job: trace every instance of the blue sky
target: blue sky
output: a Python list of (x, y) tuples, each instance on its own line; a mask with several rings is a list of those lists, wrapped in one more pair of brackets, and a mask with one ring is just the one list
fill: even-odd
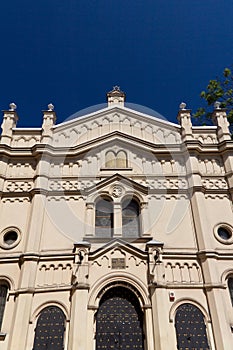
[(116, 84), (127, 94), (127, 101), (147, 106), (159, 112), (171, 121), (175, 121), (179, 104), (183, 99), (194, 112), (202, 103), (198, 94), (205, 88), (209, 80), (221, 74), (224, 68), (233, 64), (233, 0), (218, 1), (214, 0), (143, 0), (107, 0), (57, 0), (23, 1), (10, 0), (0, 5), (1, 15), (0, 27), (1, 43), (1, 59), (0, 72), (1, 82), (0, 105), (2, 110), (7, 109), (10, 102), (15, 102), (20, 119), (17, 126), (40, 126), (42, 121), (41, 110), (46, 109), (48, 102), (54, 103), (59, 123), (77, 111), (89, 106), (105, 102), (105, 94)]

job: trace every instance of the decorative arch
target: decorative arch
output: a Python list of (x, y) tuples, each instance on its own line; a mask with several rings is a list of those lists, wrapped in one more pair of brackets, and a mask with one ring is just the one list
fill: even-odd
[(231, 269), (225, 270), (221, 277), (221, 281), (224, 285), (227, 290), (228, 288), (228, 292), (231, 302), (232, 307), (233, 305), (233, 270)]
[(176, 311), (179, 306), (183, 304), (188, 303), (192, 304), (201, 310), (202, 314), (203, 314), (205, 319), (207, 323), (211, 322), (209, 315), (207, 311), (199, 302), (192, 298), (184, 298), (186, 299), (181, 298), (183, 299), (178, 299), (178, 300), (174, 302), (170, 310), (169, 315), (169, 320), (170, 322), (174, 322), (175, 316)]
[(226, 270), (222, 273), (221, 278), (221, 283), (225, 285), (226, 288), (227, 286), (227, 282), (230, 277), (233, 277), (233, 269), (231, 268)]
[(36, 321), (36, 320), (41, 312), (41, 311), (47, 307), (51, 306), (55, 306), (61, 309), (63, 312), (65, 316), (66, 321), (69, 321), (69, 313), (67, 307), (62, 303), (59, 301), (51, 300), (47, 302), (40, 305), (35, 309), (30, 318), (30, 323), (35, 323)]
[(13, 290), (15, 289), (15, 285), (13, 279), (10, 277), (6, 275), (0, 275), (0, 285), (1, 283), (1, 282), (6, 283), (8, 286), (9, 290)]
[(135, 276), (128, 273), (119, 272), (118, 274), (117, 272), (113, 274), (112, 273), (104, 276), (97, 281), (93, 286), (90, 292), (89, 302), (88, 303), (88, 307), (96, 309), (98, 308), (100, 299), (102, 295), (103, 291), (112, 286), (126, 286), (130, 289), (131, 288), (137, 294), (141, 307), (147, 306), (151, 304), (150, 300), (148, 296), (148, 291), (145, 285), (138, 279)]

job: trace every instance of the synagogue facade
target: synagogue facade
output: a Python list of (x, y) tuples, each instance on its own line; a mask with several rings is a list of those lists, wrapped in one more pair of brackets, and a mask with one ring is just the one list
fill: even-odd
[(75, 114), (63, 123), (56, 124), (56, 114), (51, 103), (43, 114), (42, 128), (17, 128), (18, 115), (14, 103), (3, 115), (0, 149), (0, 189), (1, 193), (0, 230), (0, 350), (160, 350), (191, 349), (231, 350), (233, 346), (233, 223), (232, 206), (233, 184), (233, 147), (226, 113), (217, 103), (213, 112), (213, 126), (192, 126), (190, 111), (183, 102), (180, 106), (177, 124), (169, 122), (157, 113), (125, 102), (125, 94), (117, 87), (107, 94), (107, 105)]

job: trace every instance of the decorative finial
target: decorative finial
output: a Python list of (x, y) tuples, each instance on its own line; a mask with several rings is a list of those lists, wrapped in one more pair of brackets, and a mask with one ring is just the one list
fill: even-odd
[(113, 90), (111, 91), (120, 91), (120, 86), (116, 86), (118, 85), (114, 86), (113, 85)]
[(10, 103), (9, 106), (10, 107), (9, 111), (15, 111), (17, 107), (18, 106), (14, 103)]
[(48, 103), (48, 111), (53, 111), (54, 110), (54, 106), (51, 102), (49, 105)]
[(181, 102), (179, 106), (180, 110), (185, 110), (186, 108), (186, 103), (182, 102)]
[(214, 107), (215, 111), (216, 109), (220, 109), (221, 102), (217, 101), (214, 103)]

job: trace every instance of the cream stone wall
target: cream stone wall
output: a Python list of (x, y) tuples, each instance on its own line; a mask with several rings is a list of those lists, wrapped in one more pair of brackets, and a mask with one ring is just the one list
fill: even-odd
[[(184, 303), (189, 303), (199, 308), (204, 318), (209, 346), (213, 350), (231, 350), (233, 346), (233, 311), (228, 286), (228, 278), (233, 275), (233, 219), (232, 210), (233, 146), (227, 124), (225, 111), (217, 109), (212, 113), (217, 127), (192, 127), (189, 110), (181, 108), (178, 114), (179, 125), (124, 107), (124, 98), (109, 96), (109, 106), (102, 110), (55, 125), (56, 115), (51, 105), (44, 113), (42, 128), (17, 129), (16, 124), (18, 118), (16, 110), (4, 111), (0, 147), (0, 284), (7, 284), (8, 292), (0, 334), (0, 350), (32, 350), (38, 318), (45, 307), (56, 306), (61, 309), (65, 317), (64, 350), (95, 350), (96, 340), (96, 314), (105, 291), (115, 286), (121, 286), (132, 291), (137, 297), (143, 313), (144, 350), (177, 350), (175, 323), (177, 308)], [(95, 235), (95, 207), (100, 196), (112, 199), (114, 214), (114, 226), (112, 238)], [(122, 204), (125, 199), (134, 199), (139, 205), (140, 235), (124, 237), (122, 231)], [(218, 227), (224, 227), (230, 236), (226, 239), (219, 237)], [(118, 154), (125, 154), (126, 160), (117, 163)], [(112, 163), (108, 163), (107, 153), (111, 151)], [(14, 236), (6, 236), (13, 230)]]

